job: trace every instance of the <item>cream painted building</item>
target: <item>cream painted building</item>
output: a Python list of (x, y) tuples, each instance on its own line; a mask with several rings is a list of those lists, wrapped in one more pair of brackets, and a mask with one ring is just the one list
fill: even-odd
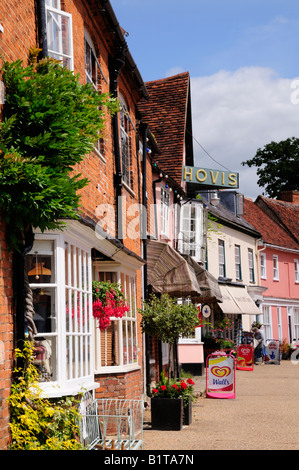
[(261, 304), (263, 290), (260, 286), (260, 271), (258, 262), (260, 233), (255, 230), (247, 221), (242, 218), (243, 196), (235, 191), (219, 191), (219, 201), (215, 204), (207, 202), (207, 208), (209, 216), (207, 239), (207, 269), (218, 281), (222, 296), (223, 303), (219, 303), (220, 311), (213, 310), (212, 315), (213, 321), (218, 320), (223, 315), (234, 321), (233, 340), (240, 332), (241, 328), (245, 331), (250, 331), (252, 322), (258, 319), (260, 312), (258, 305)]

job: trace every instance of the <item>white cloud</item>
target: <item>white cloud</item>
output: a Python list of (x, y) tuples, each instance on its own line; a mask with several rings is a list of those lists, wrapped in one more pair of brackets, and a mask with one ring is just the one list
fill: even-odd
[(257, 184), (256, 168), (242, 167), (241, 162), (252, 158), (258, 148), (262, 148), (271, 141), (280, 141), (290, 137), (299, 135), (299, 104), (292, 104), (291, 96), (294, 91), (291, 87), (293, 80), (278, 77), (272, 69), (261, 67), (245, 67), (233, 72), (223, 70), (211, 76), (191, 78), (192, 107), (193, 117), (193, 135), (204, 148), (218, 163), (213, 162), (199, 146), (194, 142), (195, 165), (210, 168), (222, 168), (221, 165), (240, 174), (240, 191), (249, 197), (255, 197), (264, 191)]

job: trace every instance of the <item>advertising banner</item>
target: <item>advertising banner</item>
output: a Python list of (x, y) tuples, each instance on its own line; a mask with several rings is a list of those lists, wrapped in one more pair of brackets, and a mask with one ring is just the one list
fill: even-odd
[(249, 344), (242, 344), (237, 347), (237, 363), (236, 368), (239, 370), (243, 370), (252, 371), (254, 367), (254, 350), (253, 345)]
[(267, 340), (265, 350), (265, 364), (280, 364), (280, 341), (275, 339), (270, 339), (272, 340)]
[(206, 396), (210, 398), (235, 398), (235, 370), (236, 366), (235, 359), (232, 355), (228, 355), (216, 352), (212, 354), (207, 357), (206, 372)]

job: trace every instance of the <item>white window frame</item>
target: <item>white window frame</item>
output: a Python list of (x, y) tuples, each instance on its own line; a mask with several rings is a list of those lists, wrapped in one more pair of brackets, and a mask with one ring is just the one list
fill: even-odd
[(225, 254), (225, 241), (221, 239), (218, 239), (218, 251), (219, 263), (218, 261), (219, 269), (219, 277), (225, 278), (226, 276)]
[(299, 263), (298, 259), (294, 259), (294, 269), (295, 283), (299, 283)]
[(269, 339), (273, 339), (272, 334), (272, 321), (271, 306), (269, 305), (263, 305), (263, 324), (265, 340)]
[(291, 338), (292, 341), (294, 337), (297, 341), (299, 340), (299, 307), (293, 307), (292, 312), (292, 317), (293, 323), (292, 327), (293, 331), (292, 330), (293, 336), (293, 338)]
[(171, 197), (170, 192), (165, 186), (161, 184), (161, 200), (160, 204), (161, 218), (161, 235), (163, 235), (167, 237), (169, 237), (170, 229), (170, 216), (171, 202), (170, 204)]
[(279, 281), (279, 264), (278, 255), (273, 255), (273, 280), (275, 281)]
[[(124, 266), (115, 263), (103, 262), (99, 267), (95, 263), (94, 270), (94, 279), (98, 279), (98, 270), (102, 273), (116, 273), (116, 282), (124, 287), (124, 296), (130, 306), (130, 312), (121, 318), (117, 318), (111, 317), (111, 321), (114, 321), (118, 329), (118, 341), (119, 365), (102, 365), (102, 360), (106, 359), (101, 357), (101, 333), (97, 325), (96, 319), (94, 320), (95, 334), (95, 374), (105, 374), (123, 372), (140, 369), (139, 362), (138, 330), (137, 327), (138, 320), (136, 286), (136, 271), (129, 269)], [(126, 351), (130, 350), (133, 361), (131, 362), (126, 361), (126, 357), (124, 353), (124, 346), (123, 329), (125, 329)], [(121, 284), (121, 275), (129, 277), (129, 286)], [(128, 327), (131, 323), (131, 342), (128, 334), (129, 330)], [(134, 359), (134, 337), (136, 350)], [(132, 280), (134, 280), (134, 286), (132, 286)], [(106, 334), (104, 329), (103, 335)]]
[[(72, 15), (60, 9), (60, 0), (57, 0), (57, 8), (54, 8), (52, 5), (56, 3), (52, 0), (47, 0), (45, 7), (46, 9), (47, 35), (48, 55), (62, 61), (72, 72), (74, 68), (73, 61), (73, 44), (72, 21)], [(63, 30), (62, 25), (65, 20), (67, 23), (67, 47), (68, 53), (63, 52)], [(50, 44), (54, 44), (55, 41), (57, 48), (50, 48)]]
[[(55, 283), (46, 285), (56, 289), (55, 311), (56, 317), (56, 331), (36, 335), (36, 341), (40, 337), (56, 338), (56, 380), (49, 382), (41, 382), (40, 386), (45, 395), (49, 397), (59, 397), (78, 393), (84, 390), (90, 390), (97, 386), (94, 382), (94, 367), (92, 306), (92, 290), (91, 247), (68, 235), (42, 234), (37, 233), (34, 240), (49, 240), (54, 242), (54, 249)], [(79, 262), (76, 266), (76, 258), (74, 254), (72, 265), (73, 269), (73, 280), (72, 285), (66, 285), (66, 270), (70, 276), (70, 258), (65, 249), (70, 245), (75, 246), (78, 254), (85, 253), (85, 270)], [(67, 321), (72, 313), (72, 308), (67, 308), (67, 298), (66, 291), (69, 287), (77, 296), (73, 295), (74, 300), (72, 304), (79, 320), (67, 329)], [(67, 338), (73, 337), (74, 350), (73, 361), (71, 364), (71, 355), (67, 348)], [(82, 285), (82, 277), (76, 280), (76, 272), (84, 272), (86, 288)], [(31, 288), (43, 287), (42, 284), (32, 283)], [(33, 254), (35, 250), (34, 246), (29, 254)], [(68, 375), (68, 370), (76, 371)], [(77, 298), (83, 300), (77, 304)], [(69, 366), (75, 364), (74, 370)]]
[(180, 225), (179, 244), (178, 246), (181, 253), (192, 256), (195, 260), (199, 262), (205, 259), (204, 253), (203, 232), (203, 210), (201, 204), (191, 204), (182, 204), (180, 211)]
[(249, 276), (249, 281), (250, 283), (254, 283), (255, 281), (255, 277), (254, 260), (254, 252), (252, 248), (248, 248), (248, 258)]
[(278, 335), (278, 339), (281, 340), (282, 340), (282, 328), (281, 311), (281, 307), (279, 306), (277, 306), (277, 319)]
[(120, 115), (120, 136), (121, 154), (122, 174), (122, 178), (124, 183), (128, 188), (132, 190), (133, 180), (131, 168), (132, 164), (131, 145), (130, 132), (131, 120), (129, 114), (128, 108), (124, 98), (120, 93), (119, 97), (120, 105), (119, 117)]
[(265, 253), (261, 253), (260, 256), (260, 269), (261, 279), (267, 279), (266, 261), (266, 255)]
[(241, 256), (241, 246), (235, 244), (234, 248), (235, 252), (235, 274), (237, 282), (242, 280), (242, 275)]
[[(95, 91), (99, 91), (100, 77), (103, 75), (96, 54), (95, 48), (93, 42), (89, 33), (85, 27), (84, 32), (84, 38), (85, 60), (85, 74), (86, 82), (91, 84), (95, 90)], [(92, 76), (87, 69), (86, 53), (87, 55), (86, 44), (89, 49), (89, 53), (92, 54), (91, 61), (94, 60), (96, 79), (95, 83)], [(101, 136), (94, 145), (94, 149), (104, 162), (106, 163), (105, 157), (104, 144), (104, 140)]]

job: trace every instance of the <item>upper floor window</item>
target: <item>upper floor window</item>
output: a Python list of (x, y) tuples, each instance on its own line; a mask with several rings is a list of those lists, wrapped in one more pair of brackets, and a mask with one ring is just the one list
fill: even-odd
[(225, 244), (224, 240), (218, 240), (218, 247), (219, 265), (219, 277), (223, 277), (224, 278), (226, 277), (225, 258)]
[(32, 250), (26, 257), (26, 268), (33, 297), (34, 311), (33, 319), (38, 333), (34, 338), (36, 355), (34, 361), (39, 373), (42, 388), (48, 396), (61, 396), (79, 392), (83, 388), (92, 388), (94, 376), (92, 354), (92, 312), (91, 251), (88, 247), (71, 242), (65, 235), (48, 235), (36, 234)]
[[(95, 90), (99, 92), (101, 73), (100, 67), (95, 50), (95, 48), (89, 33), (85, 28), (84, 34), (85, 54), (85, 74), (87, 83), (91, 83)], [(97, 152), (103, 158), (105, 158), (105, 151), (104, 140), (103, 138), (99, 138), (94, 147)]]
[(254, 256), (253, 251), (252, 249), (248, 249), (248, 256), (249, 274), (249, 280), (251, 283), (255, 282), (254, 264)]
[(49, 56), (61, 61), (68, 69), (73, 70), (73, 49), (72, 26), (72, 15), (61, 10), (60, 0), (46, 0), (46, 12), (47, 34), (47, 53)]
[(299, 283), (299, 262), (298, 260), (294, 260), (294, 266), (295, 278), (295, 282), (298, 283)]
[(203, 227), (202, 206), (199, 204), (185, 204), (181, 206), (180, 219), (179, 251), (184, 254), (190, 255), (196, 259), (196, 261), (201, 261), (205, 260), (205, 247), (203, 241)]
[(235, 270), (236, 280), (240, 280), (242, 279), (241, 264), (241, 249), (239, 245), (235, 245)]
[(169, 236), (170, 211), (170, 193), (165, 187), (161, 186), (161, 233), (164, 235)]
[(266, 279), (266, 257), (265, 253), (261, 253), (260, 256), (260, 261), (261, 277), (262, 279)]
[(119, 99), (121, 108), (120, 111), (120, 122), (121, 144), (122, 173), (123, 182), (130, 188), (132, 189), (133, 178), (132, 169), (131, 147), (130, 138), (130, 119), (128, 109), (126, 103), (121, 95), (120, 95)]
[(279, 280), (279, 272), (278, 257), (277, 255), (273, 255), (273, 280)]

